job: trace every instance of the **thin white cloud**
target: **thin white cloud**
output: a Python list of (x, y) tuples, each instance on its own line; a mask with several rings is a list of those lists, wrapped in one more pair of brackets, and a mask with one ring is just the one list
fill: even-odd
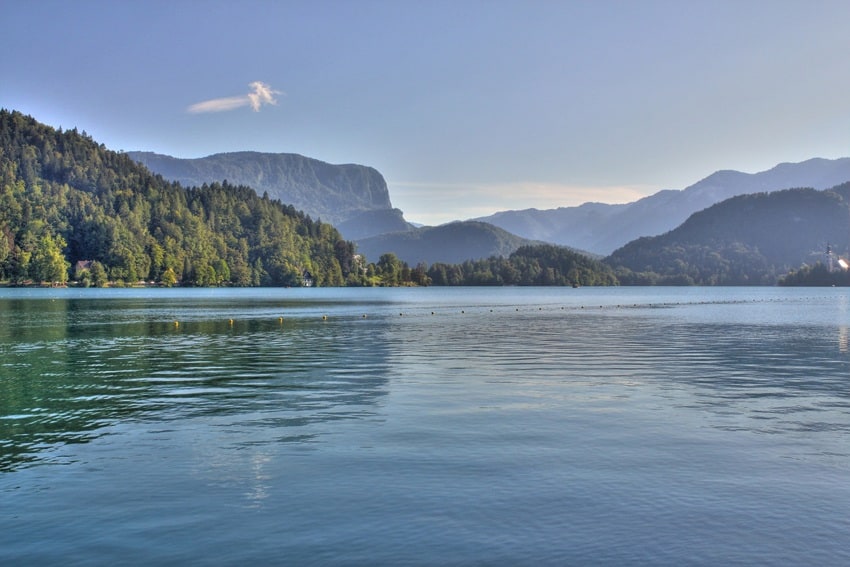
[(245, 95), (212, 99), (196, 103), (188, 107), (187, 111), (191, 113), (204, 113), (228, 111), (247, 106), (250, 106), (255, 112), (259, 112), (260, 108), (265, 104), (272, 105), (277, 105), (277, 100), (274, 96), (282, 92), (272, 89), (269, 85), (259, 81), (255, 81), (248, 85), (253, 91)]

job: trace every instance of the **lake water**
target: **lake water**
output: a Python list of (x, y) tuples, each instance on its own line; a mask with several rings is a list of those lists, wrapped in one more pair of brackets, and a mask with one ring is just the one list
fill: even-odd
[(0, 290), (0, 565), (144, 564), (439, 565), (850, 565), (850, 290), (765, 288), (431, 288), (425, 289), (55, 290)]

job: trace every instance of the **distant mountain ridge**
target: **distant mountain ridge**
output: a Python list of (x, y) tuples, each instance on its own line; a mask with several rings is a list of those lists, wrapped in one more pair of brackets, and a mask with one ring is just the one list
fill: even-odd
[(665, 190), (631, 203), (611, 205), (599, 203), (586, 203), (580, 206), (546, 210), (529, 209), (518, 211), (506, 211), (474, 220), (491, 223), (520, 236), (578, 248), (605, 255), (637, 238), (661, 234), (675, 228), (694, 213), (733, 196), (801, 187), (825, 189), (850, 181), (850, 158), (833, 159), (814, 158), (800, 163), (782, 163), (767, 171), (751, 174), (728, 170), (719, 171), (682, 190)]
[(272, 198), (303, 211), (314, 219), (320, 219), (340, 228), (346, 238), (353, 239), (410, 228), (400, 210), (393, 208), (385, 179), (375, 168), (353, 164), (335, 165), (296, 154), (248, 152), (221, 153), (194, 159), (185, 159), (149, 152), (132, 151), (126, 153), (132, 159), (144, 165), (153, 172), (187, 187), (226, 181), (230, 183), (252, 187), (260, 196), (266, 193)]

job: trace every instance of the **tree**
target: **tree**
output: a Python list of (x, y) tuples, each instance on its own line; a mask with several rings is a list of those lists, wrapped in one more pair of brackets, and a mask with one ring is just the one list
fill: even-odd
[(167, 267), (162, 273), (160, 283), (166, 287), (171, 287), (175, 285), (178, 280), (175, 271), (171, 267)]
[(71, 266), (62, 253), (62, 249), (66, 244), (62, 236), (52, 237), (48, 232), (41, 236), (30, 260), (30, 269), (32, 277), (37, 281), (66, 284), (68, 277), (68, 270)]
[(92, 284), (97, 287), (106, 287), (108, 280), (107, 274), (103, 264), (98, 261), (93, 261), (90, 268), (91, 278)]
[(398, 285), (401, 280), (401, 272), (403, 265), (400, 259), (394, 253), (385, 253), (380, 258), (376, 267), (381, 281), (383, 285), (392, 286)]

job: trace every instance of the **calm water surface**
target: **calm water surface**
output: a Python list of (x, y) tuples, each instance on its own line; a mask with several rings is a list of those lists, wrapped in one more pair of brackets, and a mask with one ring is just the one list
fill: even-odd
[(850, 290), (757, 288), (489, 289), (109, 290), (0, 290), (0, 565), (150, 564), (435, 565), (649, 565), (848, 565), (850, 557)]

